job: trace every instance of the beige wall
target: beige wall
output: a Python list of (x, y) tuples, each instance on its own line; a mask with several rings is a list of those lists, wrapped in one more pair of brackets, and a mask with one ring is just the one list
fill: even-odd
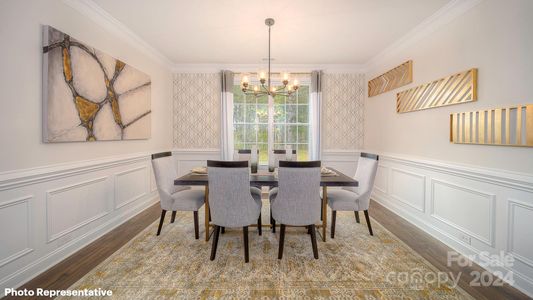
[[(365, 100), (365, 148), (374, 151), (429, 158), (431, 159), (522, 172), (533, 173), (533, 148), (450, 144), (449, 139), (449, 114), (453, 112), (469, 111), (501, 107), (516, 104), (533, 103), (533, 1), (525, 0), (485, 0), (472, 9), (430, 35), (382, 60), (366, 74), (370, 79), (409, 59), (414, 61), (414, 81), (411, 85)], [(401, 114), (395, 112), (396, 92), (438, 79), (476, 66), (479, 70), (478, 98), (476, 102)]]
[[(0, 2), (0, 39), (2, 43), (0, 50), (1, 69), (0, 74), (1, 107), (0, 130), (1, 151), (0, 162), (0, 171), (12, 170), (68, 162), (147, 151), (154, 151), (170, 148), (172, 139), (171, 130), (171, 72), (119, 37), (111, 34), (88, 18), (66, 5), (62, 1), (42, 0), (27, 1), (5, 0)], [(107, 142), (46, 144), (42, 142), (42, 25), (50, 25), (80, 40), (105, 52), (150, 75), (152, 83), (151, 91), (152, 129), (152, 136), (150, 140), (127, 141), (111, 141)]]

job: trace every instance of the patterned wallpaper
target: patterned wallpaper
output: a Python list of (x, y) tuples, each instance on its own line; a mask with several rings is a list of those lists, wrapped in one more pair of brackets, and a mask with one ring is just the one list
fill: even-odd
[(204, 74), (197, 73), (193, 74), (174, 74), (173, 83), (173, 147), (180, 149), (220, 149), (220, 105), (221, 83), (220, 74), (216, 73)]
[[(196, 74), (174, 74), (173, 85), (173, 144), (176, 149), (220, 149), (220, 74), (216, 73), (212, 74), (194, 73)], [(365, 82), (364, 74), (330, 74), (326, 73), (323, 77), (322, 129), (323, 145), (323, 150), (351, 150), (362, 149), (364, 130), (364, 104)]]
[(330, 74), (326, 73), (323, 77), (322, 92), (323, 97), (322, 108), (322, 140), (323, 144), (322, 149), (326, 150), (354, 150), (363, 148), (364, 134), (364, 110), (365, 88), (365, 78), (364, 74)]

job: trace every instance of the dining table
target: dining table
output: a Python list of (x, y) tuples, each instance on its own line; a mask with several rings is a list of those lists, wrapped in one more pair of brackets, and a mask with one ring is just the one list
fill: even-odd
[[(321, 224), (316, 224), (317, 228), (321, 229), (321, 233), (319, 229), (323, 242), (326, 242), (327, 216), (327, 191), (328, 187), (358, 187), (358, 181), (333, 168), (326, 168), (334, 172), (334, 176), (330, 173), (326, 174), (322, 174), (320, 185), (322, 188), (322, 195)], [(210, 223), (209, 212), (209, 182), (207, 174), (203, 174), (193, 173), (192, 171), (174, 180), (174, 185), (185, 186), (205, 186), (205, 241), (209, 241), (210, 237), (210, 228), (215, 226)], [(270, 172), (267, 170), (260, 169), (257, 173), (250, 173), (250, 185), (257, 187), (267, 186), (272, 188), (278, 186), (278, 179), (275, 172)], [(270, 227), (273, 225), (265, 224), (264, 227)]]

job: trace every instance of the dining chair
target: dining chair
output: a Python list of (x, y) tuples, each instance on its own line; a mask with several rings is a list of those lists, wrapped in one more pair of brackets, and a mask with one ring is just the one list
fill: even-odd
[[(288, 150), (284, 149), (274, 149), (271, 154), (272, 156), (272, 166), (268, 167), (273, 170), (269, 170), (274, 172), (273, 168), (274, 169), (279, 167), (279, 161), (287, 160), (286, 151)], [(273, 197), (277, 194), (279, 188), (275, 187), (271, 187), (269, 190), (269, 199)], [(270, 209), (270, 222), (273, 234), (276, 230), (275, 221), (272, 216), (272, 212)], [(291, 161), (296, 161), (297, 159), (297, 153), (296, 149), (293, 149), (290, 158)]]
[(280, 237), (278, 254), (278, 258), (282, 260), (286, 226), (301, 226), (306, 227), (311, 236), (311, 240), (314, 258), (318, 260), (318, 252), (316, 240), (316, 236), (315, 223), (320, 221), (321, 201), (320, 197), (321, 165), (321, 161), (280, 161), (278, 172), (278, 184), (279, 188), (277, 194), (271, 196), (271, 206), (273, 219), (280, 224)]
[[(251, 164), (251, 149), (239, 149), (234, 155), (233, 160), (236, 161), (247, 161)], [(250, 191), (256, 196), (262, 197), (261, 196), (262, 193), (261, 186), (251, 186)], [(259, 149), (257, 149), (257, 155), (259, 158)]]
[(363, 211), (364, 213), (370, 235), (373, 236), (373, 233), (368, 212), (371, 194), (373, 187), (378, 165), (379, 156), (374, 154), (365, 153), (361, 153), (358, 163), (354, 179), (358, 181), (358, 187), (345, 187), (341, 189), (328, 191), (327, 200), (328, 198), (328, 204), (332, 211), (331, 224), (331, 238), (334, 238), (335, 231), (336, 215), (336, 211), (354, 211), (356, 222), (360, 224), (359, 217), (359, 211)]
[(165, 217), (167, 211), (172, 211), (171, 223), (174, 223), (177, 211), (193, 211), (195, 238), (199, 239), (198, 216), (198, 211), (204, 203), (205, 199), (205, 193), (201, 190), (194, 190), (186, 186), (178, 186), (174, 185), (174, 180), (178, 177), (177, 172), (176, 165), (171, 152), (156, 153), (152, 155), (152, 163), (162, 211), (156, 236), (160, 235)]
[(208, 169), (209, 201), (212, 222), (215, 226), (210, 260), (215, 259), (219, 236), (221, 227), (243, 227), (243, 233), (245, 257), (245, 263), (249, 262), (248, 227), (256, 222), (261, 235), (261, 198), (250, 192), (250, 176), (248, 166), (248, 161), (214, 161), (208, 160), (207, 165)]

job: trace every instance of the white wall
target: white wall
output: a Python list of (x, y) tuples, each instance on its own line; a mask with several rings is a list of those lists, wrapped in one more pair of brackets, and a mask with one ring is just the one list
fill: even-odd
[[(127, 220), (157, 201), (157, 194), (149, 154), (155, 151), (170, 149), (172, 144), (171, 100), (172, 88), (172, 74), (160, 60), (152, 59), (140, 46), (112, 33), (63, 2), (50, 0), (20, 1), (0, 1), (0, 89), (1, 93), (0, 130), (0, 298), (7, 287), (17, 287)], [(135, 67), (151, 76), (152, 138), (147, 140), (49, 144), (42, 143), (42, 25), (50, 25)]]
[[(413, 33), (413, 39), (379, 57), (367, 72), (368, 80), (411, 58), (413, 62), (414, 82), (408, 86), (365, 100), (365, 150), (379, 153), (381, 157), (372, 198), (461, 253), (475, 256), (475, 261), (480, 262), (480, 253), (498, 254), (501, 250), (515, 258), (513, 265), (503, 267), (485, 266), (489, 270), (513, 274), (514, 286), (533, 296), (533, 249), (530, 229), (533, 225), (533, 148), (451, 144), (449, 140), (449, 113), (478, 110), (517, 104), (533, 103), (533, 0), (485, 0), (425, 37)], [(401, 114), (396, 114), (396, 93), (473, 67), (479, 68), (478, 98), (476, 102)]]
[[(0, 172), (60, 163), (91, 159), (114, 155), (170, 148), (172, 140), (171, 117), (172, 77), (171, 72), (159, 64), (151, 60), (144, 54), (118, 36), (113, 35), (61, 1), (46, 0), (24, 1), (9, 0), (0, 2), (0, 39), (2, 43), (0, 50), (1, 67), (0, 76), (1, 103), (0, 134), (1, 145)], [(148, 140), (130, 141), (116, 141), (89, 143), (74, 143), (42, 144), (42, 30), (41, 25), (50, 25), (133, 66), (151, 76), (152, 126), (152, 138)]]
[[(414, 83), (381, 95), (367, 99), (365, 105), (365, 148), (380, 151), (427, 158), (457, 163), (474, 165), (520, 172), (533, 173), (533, 148), (451, 144), (449, 140), (449, 114), (453, 112), (470, 111), (516, 104), (533, 103), (533, 30), (533, 1), (525, 0), (485, 0), (448, 24), (420, 40), (383, 58), (368, 71), (367, 79), (373, 78), (409, 59), (413, 60)], [(478, 101), (476, 102), (401, 114), (395, 113), (396, 93), (405, 89), (423, 84), (473, 67), (479, 68), (478, 91)]]

